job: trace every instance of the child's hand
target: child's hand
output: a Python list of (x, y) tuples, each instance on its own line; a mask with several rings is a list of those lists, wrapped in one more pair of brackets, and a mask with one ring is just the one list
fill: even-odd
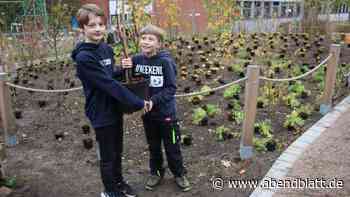
[(144, 112), (147, 113), (151, 111), (153, 106), (153, 102), (151, 101), (146, 101), (145, 99), (144, 104), (145, 102), (144, 108)]
[(125, 58), (121, 60), (121, 62), (122, 68), (126, 69), (127, 68), (132, 68), (133, 65), (132, 62), (131, 58)]

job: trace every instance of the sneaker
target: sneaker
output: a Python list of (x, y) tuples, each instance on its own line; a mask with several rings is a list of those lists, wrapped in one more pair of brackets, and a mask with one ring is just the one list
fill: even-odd
[(137, 197), (137, 195), (130, 185), (126, 182), (123, 181), (123, 182), (118, 183), (117, 185), (117, 189), (126, 197)]
[(154, 188), (155, 187), (159, 185), (160, 184), (163, 177), (162, 176), (154, 175), (150, 175), (147, 180), (145, 187), (148, 190), (153, 190)]
[(101, 195), (101, 197), (125, 197), (125, 195), (121, 194), (123, 193), (117, 192), (102, 192)]
[(180, 176), (182, 177), (175, 177), (175, 181), (178, 187), (182, 189), (183, 192), (186, 192), (192, 189), (190, 183), (186, 177), (184, 176)]

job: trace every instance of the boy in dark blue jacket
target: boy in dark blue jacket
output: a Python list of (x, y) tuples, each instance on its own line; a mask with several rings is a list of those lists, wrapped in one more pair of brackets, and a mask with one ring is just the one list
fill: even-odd
[(105, 24), (105, 17), (103, 12), (99, 7), (94, 4), (85, 4), (78, 12), (77, 17), (80, 27), (84, 31), (85, 41), (78, 44), (72, 53), (72, 57), (77, 64), (77, 75), (82, 83), (86, 100), (85, 107), (85, 112), (95, 130), (97, 143), (99, 148), (101, 177), (106, 191), (101, 193), (101, 197), (131, 197), (136, 195), (128, 184), (123, 180), (121, 163), (123, 140), (123, 114), (118, 108), (118, 104), (128, 105), (136, 109), (141, 109), (149, 103), (142, 100), (136, 96), (121, 84), (112, 78), (121, 73), (114, 70), (114, 54), (112, 48), (105, 44), (102, 40), (106, 29)]
[(189, 191), (191, 187), (189, 182), (185, 176), (185, 169), (183, 164), (183, 160), (180, 148), (180, 133), (176, 115), (176, 102), (175, 98), (176, 88), (176, 64), (168, 51), (160, 50), (164, 36), (164, 30), (152, 25), (148, 25), (140, 31), (140, 47), (142, 53), (128, 59), (122, 59), (122, 65), (125, 69), (134, 66), (134, 72), (143, 74), (150, 78), (149, 93), (150, 91), (150, 100), (148, 112), (142, 117), (150, 153), (150, 168), (151, 174), (146, 183), (146, 189), (153, 190), (155, 186), (159, 185), (164, 175), (163, 160), (161, 145), (163, 141), (169, 168), (174, 176), (176, 184), (184, 191)]

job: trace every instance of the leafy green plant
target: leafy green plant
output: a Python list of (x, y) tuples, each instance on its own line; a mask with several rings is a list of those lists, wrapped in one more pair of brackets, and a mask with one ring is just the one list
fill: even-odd
[(221, 112), (221, 111), (218, 107), (218, 105), (208, 104), (205, 106), (205, 109), (209, 117), (213, 117), (217, 114)]
[(204, 97), (202, 95), (198, 95), (196, 96), (192, 96), (188, 98), (188, 102), (192, 103), (193, 105), (197, 105), (198, 104), (202, 101)]
[(224, 140), (224, 136), (228, 134), (227, 133), (231, 130), (230, 129), (224, 126), (221, 126), (215, 129), (215, 134), (216, 138), (218, 141), (222, 141)]
[(206, 96), (207, 96), (211, 94), (211, 92), (212, 88), (206, 85), (204, 85), (200, 90), (200, 92), (204, 91), (208, 91), (209, 92), (202, 94)]
[(236, 84), (233, 85), (229, 87), (224, 91), (223, 95), (225, 99), (228, 99), (239, 96), (240, 92), (241, 92), (241, 88), (240, 85)]
[(266, 144), (271, 138), (258, 138), (254, 137), (253, 140), (253, 144), (255, 148), (255, 150), (259, 152), (263, 152), (267, 151)]
[(295, 108), (301, 105), (300, 104), (300, 103), (298, 99), (297, 98), (297, 94), (295, 93), (289, 93), (288, 95), (283, 97), (284, 102), (285, 100), (286, 105), (294, 109)]
[(296, 96), (300, 96), (305, 97), (309, 96), (311, 93), (311, 92), (305, 89), (305, 87), (302, 82), (298, 81), (296, 82), (292, 85), (291, 84), (288, 88), (288, 91), (296, 94)]
[(233, 110), (232, 113), (232, 117), (234, 121), (238, 124), (242, 123), (244, 119), (244, 113), (243, 111), (239, 111)]
[(264, 137), (270, 138), (274, 135), (271, 134), (272, 130), (271, 121), (269, 120), (264, 120), (266, 121), (262, 121), (255, 123), (254, 127), (256, 131), (260, 133), (260, 135)]
[(244, 69), (242, 65), (235, 63), (237, 64), (234, 64), (230, 66), (228, 67), (230, 67), (230, 71), (231, 71), (235, 73), (240, 73), (244, 71)]
[(294, 76), (298, 76), (302, 74), (303, 74), (302, 71), (302, 69), (298, 66), (293, 66), (291, 69), (292, 75)]
[(289, 129), (290, 130), (297, 130), (298, 128), (303, 126), (305, 122), (304, 121), (299, 115), (299, 113), (295, 110), (294, 110), (290, 113), (292, 114), (287, 115), (286, 120), (285, 120), (283, 125), (284, 127)]
[(313, 76), (313, 80), (318, 83), (318, 88), (322, 90), (323, 88), (324, 90), (325, 78), (325, 73), (324, 69), (320, 68), (322, 69), (318, 69)]
[(300, 81), (296, 81), (293, 85), (290, 85), (288, 89), (290, 91), (288, 92), (293, 92), (297, 94), (298, 95), (299, 95), (303, 92), (305, 91), (305, 87), (304, 86)]
[(192, 117), (192, 123), (196, 125), (199, 125), (203, 119), (207, 117), (207, 113), (203, 108), (199, 107), (199, 108), (194, 109)]
[(305, 120), (312, 114), (313, 108), (311, 104), (305, 104), (307, 105), (303, 105), (296, 109), (296, 110), (301, 118)]
[(228, 105), (229, 105), (229, 109), (230, 108), (233, 110), (238, 111), (242, 110), (242, 107), (239, 100), (235, 99), (231, 99)]

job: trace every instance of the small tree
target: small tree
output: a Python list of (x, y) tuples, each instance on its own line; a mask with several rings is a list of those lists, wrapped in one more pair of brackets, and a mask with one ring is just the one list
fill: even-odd
[(208, 11), (208, 16), (209, 20), (208, 24), (208, 28), (214, 31), (231, 30), (234, 20), (236, 20), (238, 16), (238, 9), (236, 6), (236, 0), (204, 0), (204, 2)]
[(47, 32), (48, 34), (48, 39), (50, 47), (54, 48), (56, 61), (58, 60), (58, 40), (61, 32), (63, 28), (67, 26), (69, 23), (71, 15), (71, 10), (68, 6), (67, 4), (62, 4), (58, 3), (54, 5), (53, 5), (51, 9), (51, 13), (49, 17), (49, 24)]
[(159, 0), (159, 8), (160, 6), (163, 10), (161, 11), (162, 15), (160, 16), (162, 16), (161, 20), (158, 21), (159, 24), (158, 25), (162, 27), (168, 31), (170, 36), (174, 36), (175, 32), (176, 34), (176, 29), (180, 26), (179, 19), (181, 11), (180, 10), (178, 6), (178, 4), (176, 0)]
[(133, 27), (132, 28), (134, 33), (133, 35), (133, 39), (137, 49), (139, 48), (138, 35), (139, 37), (139, 29), (143, 26), (151, 21), (151, 17), (149, 13), (147, 13), (146, 6), (150, 4), (151, 2), (151, 0), (142, 0), (136, 1), (132, 0), (128, 0), (128, 4), (131, 6), (132, 22)]

